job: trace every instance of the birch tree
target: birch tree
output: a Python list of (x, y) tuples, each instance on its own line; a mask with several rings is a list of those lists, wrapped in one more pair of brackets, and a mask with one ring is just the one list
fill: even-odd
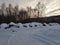
[(37, 13), (38, 17), (42, 17), (43, 16), (45, 12), (45, 8), (46, 8), (44, 4), (42, 2), (38, 2), (38, 4), (36, 6), (38, 12)]
[(4, 17), (6, 14), (6, 6), (4, 2), (1, 6), (1, 12)]

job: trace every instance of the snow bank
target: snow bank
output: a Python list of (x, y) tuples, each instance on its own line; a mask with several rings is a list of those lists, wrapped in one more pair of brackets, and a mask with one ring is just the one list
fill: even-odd
[(4, 23), (3, 22), (0, 26), (2, 29), (8, 27), (8, 24)]
[[(0, 45), (60, 45), (60, 25), (59, 25), (56, 23), (52, 23), (48, 24), (44, 23), (35, 23), (37, 22), (23, 24), (19, 23), (16, 24), (12, 22), (8, 24), (6, 24), (4, 23), (0, 25), (1, 29), (0, 27)], [(10, 27), (9, 26), (13, 25), (14, 26)], [(7, 29), (4, 28), (8, 27)], [(45, 25), (45, 26), (44, 27), (44, 25)], [(51, 25), (51, 26), (50, 27), (50, 25)]]
[(33, 22), (29, 24), (29, 27), (38, 27), (42, 24), (39, 23)]
[(17, 26), (20, 26), (18, 27), (23, 28), (23, 25), (20, 23), (18, 23)]
[(10, 23), (8, 24), (10, 25), (16, 25), (16, 24), (12, 22)]
[[(23, 29), (25, 30), (20, 30), (16, 35), (9, 40), (10, 43), (8, 44), (13, 45), (60, 45), (60, 32), (59, 28), (60, 30), (59, 26), (57, 31), (57, 28), (52, 29), (54, 28), (47, 28), (49, 29), (45, 28), (45, 30), (44, 30), (40, 28), (36, 29), (37, 30), (31, 29), (33, 30), (28, 29), (30, 30), (27, 30)], [(56, 27), (56, 26), (55, 25), (55, 27)]]
[[(17, 32), (17, 34), (9, 40), (9, 45), (60, 45), (60, 28), (59, 27), (55, 28), (49, 28), (47, 29), (46, 27), (44, 31), (42, 28), (37, 28), (39, 29), (35, 28), (37, 29), (33, 29), (31, 30), (32, 29), (27, 30), (23, 29), (25, 30), (19, 30), (21, 31)], [(55, 27), (56, 27), (56, 26), (55, 25)], [(58, 28), (58, 29), (57, 30), (57, 28)]]
[(58, 25), (58, 23), (49, 23), (49, 25), (54, 26)]
[(25, 23), (27, 24), (23, 24), (24, 29), (25, 28), (29, 28), (29, 24)]

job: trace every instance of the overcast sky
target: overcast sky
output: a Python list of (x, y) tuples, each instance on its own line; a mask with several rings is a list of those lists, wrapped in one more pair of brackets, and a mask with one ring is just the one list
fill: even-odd
[[(32, 6), (34, 8), (38, 1), (41, 1), (39, 0), (0, 0), (0, 5), (3, 3), (9, 4), (10, 2), (13, 6), (17, 4), (18, 4), (20, 8), (23, 7)], [(46, 11), (45, 12), (47, 16), (50, 16), (48, 13), (59, 8), (60, 8), (60, 0), (41, 0), (46, 6)], [(53, 15), (54, 14), (55, 15), (60, 14), (60, 10), (56, 11), (50, 14)]]

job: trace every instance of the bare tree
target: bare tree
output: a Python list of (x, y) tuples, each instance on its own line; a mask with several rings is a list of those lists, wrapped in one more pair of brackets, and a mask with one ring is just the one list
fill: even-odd
[(29, 18), (28, 13), (27, 11), (22, 9), (23, 10), (20, 10), (19, 14), (20, 20), (24, 20), (28, 18)]
[(9, 4), (8, 11), (9, 11), (9, 15), (14, 15), (13, 12), (14, 14), (14, 10), (12, 4)]
[(19, 13), (19, 6), (17, 4), (14, 9), (15, 15), (18, 15)]
[(32, 9), (31, 7), (27, 7), (27, 10), (28, 14), (30, 17), (31, 19)]
[(17, 22), (18, 20), (19, 22), (19, 16), (18, 18), (19, 12), (19, 6), (17, 4), (14, 8), (14, 14)]
[(1, 6), (1, 12), (3, 16), (6, 14), (6, 6), (4, 2)]
[(8, 7), (6, 8), (7, 16), (10, 15), (9, 12), (9, 8)]
[(0, 8), (0, 15), (2, 15), (2, 10)]
[(45, 8), (46, 8), (44, 4), (42, 2), (38, 2), (38, 4), (36, 6), (38, 13), (38, 17), (42, 17), (43, 16), (45, 12)]

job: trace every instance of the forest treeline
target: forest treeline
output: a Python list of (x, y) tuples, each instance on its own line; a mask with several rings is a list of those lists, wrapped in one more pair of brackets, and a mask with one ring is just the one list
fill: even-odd
[(0, 23), (4, 23), (15, 22), (21, 22), (21, 21), (31, 17), (28, 16), (28, 14), (27, 10), (23, 9), (20, 9), (20, 11), (18, 6), (17, 4), (14, 8), (12, 5), (13, 4), (9, 4), (6, 8), (6, 5), (3, 3), (0, 8)]
[[(23, 9), (19, 9), (19, 6), (17, 5), (13, 7), (12, 4), (9, 4), (7, 7), (4, 2), (0, 7), (0, 23), (8, 23), (12, 22), (19, 23), (17, 22), (23, 23), (34, 22), (38, 22), (42, 23), (47, 22), (45, 23), (54, 22), (55, 23), (56, 22), (60, 23), (60, 16), (55, 16), (47, 17), (39, 17), (43, 15), (44, 16), (45, 6), (42, 4), (39, 3), (41, 2), (38, 2), (37, 7), (34, 9), (30, 8), (32, 7), (28, 7), (25, 9), (21, 8)], [(35, 18), (31, 18), (31, 15), (34, 15)], [(41, 5), (43, 6), (41, 7), (40, 5)], [(41, 8), (41, 10), (39, 9)]]
[[(7, 7), (4, 2), (0, 7), (0, 23), (4, 23), (15, 22), (24, 22), (24, 20), (29, 19), (32, 17), (37, 18), (39, 18), (40, 14), (42, 15), (43, 14), (43, 10), (45, 10), (45, 7), (42, 3), (38, 2), (38, 5), (37, 3), (36, 8), (32, 9), (32, 7), (26, 7), (26, 9), (22, 8), (20, 10), (18, 5), (15, 5), (14, 8), (12, 4), (9, 4)], [(42, 9), (42, 11), (39, 10)], [(41, 6), (42, 4), (42, 8)]]

